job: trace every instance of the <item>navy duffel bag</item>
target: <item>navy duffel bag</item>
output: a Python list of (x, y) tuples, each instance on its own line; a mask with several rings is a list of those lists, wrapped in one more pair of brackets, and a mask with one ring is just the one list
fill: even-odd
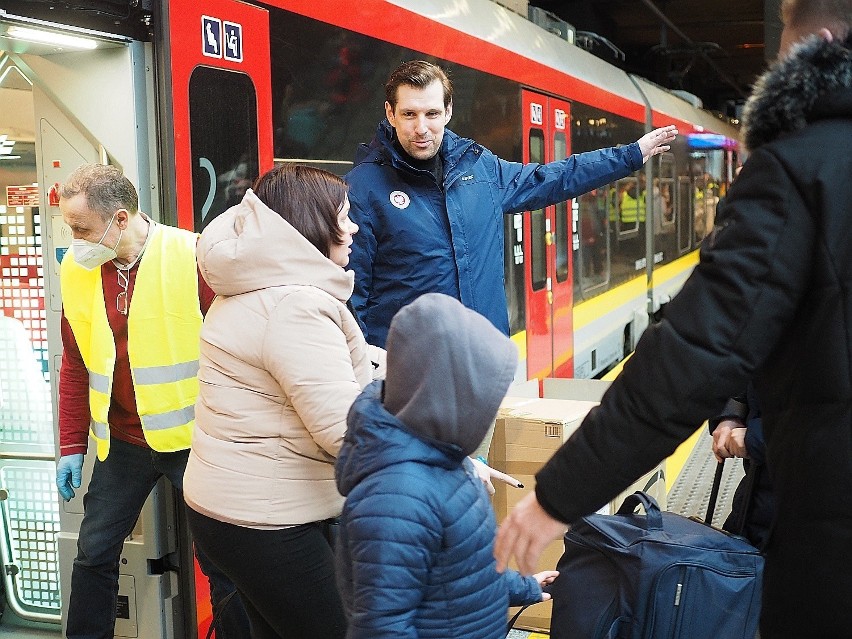
[[(759, 619), (763, 559), (758, 550), (741, 537), (733, 536), (692, 519), (660, 510), (654, 499), (642, 491), (627, 497), (616, 515), (591, 515), (580, 520), (564, 537), (565, 551), (558, 564), (560, 576), (548, 590), (554, 595), (550, 639), (755, 639)], [(644, 507), (645, 514), (634, 513), (639, 504)]]

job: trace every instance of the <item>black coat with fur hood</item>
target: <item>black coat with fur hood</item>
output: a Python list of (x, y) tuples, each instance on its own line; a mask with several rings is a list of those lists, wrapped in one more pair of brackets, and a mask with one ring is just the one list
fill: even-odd
[(540, 472), (536, 492), (540, 503), (552, 515), (568, 523), (598, 508), (665, 457), (753, 378), (761, 401), (768, 448), (768, 464), (775, 485), (778, 508), (777, 522), (768, 548), (761, 632), (763, 639), (851, 636), (852, 630), (852, 284), (852, 66), (849, 43), (827, 42), (814, 36), (763, 75), (746, 107), (745, 141), (752, 152), (741, 173), (718, 208), (716, 228), (702, 246), (700, 264), (669, 306), (663, 321), (647, 330), (618, 379), (584, 424)]

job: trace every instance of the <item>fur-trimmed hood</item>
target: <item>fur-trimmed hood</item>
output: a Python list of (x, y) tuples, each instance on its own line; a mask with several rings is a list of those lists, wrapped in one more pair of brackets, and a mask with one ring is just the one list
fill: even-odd
[(804, 128), (810, 121), (839, 114), (852, 115), (852, 35), (843, 42), (836, 40), (829, 42), (815, 34), (797, 45), (788, 57), (777, 62), (756, 81), (752, 95), (746, 103), (743, 116), (743, 137), (746, 147), (752, 151), (784, 134)]

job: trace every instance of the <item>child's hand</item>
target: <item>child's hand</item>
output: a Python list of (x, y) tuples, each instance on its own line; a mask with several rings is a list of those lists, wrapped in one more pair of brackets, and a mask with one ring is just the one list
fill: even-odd
[(475, 458), (471, 457), (470, 459), (478, 477), (483, 483), (490, 496), (495, 494), (495, 489), (491, 480), (496, 479), (504, 482), (515, 488), (524, 488), (523, 484), (513, 477), (489, 466), (484, 458), (479, 457)]
[[(543, 571), (532, 575), (542, 588), (543, 588), (551, 584), (559, 575), (559, 571)], [(551, 600), (551, 595), (546, 592), (542, 592), (542, 597), (541, 602)]]

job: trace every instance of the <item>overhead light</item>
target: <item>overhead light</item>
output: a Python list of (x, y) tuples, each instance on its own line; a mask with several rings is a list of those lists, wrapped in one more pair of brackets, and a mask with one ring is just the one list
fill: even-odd
[(16, 26), (9, 26), (6, 31), (6, 35), (11, 38), (32, 42), (44, 43), (59, 46), (88, 50), (95, 49), (98, 45), (96, 41), (88, 38), (50, 31)]

